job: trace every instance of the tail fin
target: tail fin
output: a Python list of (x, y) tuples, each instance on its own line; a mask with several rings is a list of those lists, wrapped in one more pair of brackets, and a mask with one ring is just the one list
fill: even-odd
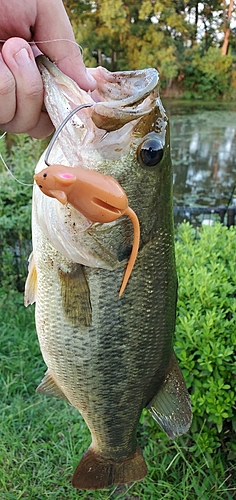
[(138, 447), (135, 454), (120, 462), (108, 459), (97, 453), (90, 447), (82, 458), (75, 471), (72, 480), (72, 486), (78, 489), (90, 490), (94, 490), (106, 488), (115, 484), (123, 484), (143, 479), (147, 473), (147, 468), (140, 449)]

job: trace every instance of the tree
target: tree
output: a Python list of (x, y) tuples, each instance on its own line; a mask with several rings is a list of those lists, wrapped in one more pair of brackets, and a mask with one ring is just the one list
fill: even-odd
[(228, 51), (228, 50), (230, 35), (231, 30), (230, 29), (230, 24), (232, 17), (233, 11), (235, 8), (235, 4), (234, 0), (231, 0), (227, 9), (226, 0), (223, 0), (224, 10), (223, 9), (224, 29), (224, 38), (222, 46), (222, 55), (226, 55)]

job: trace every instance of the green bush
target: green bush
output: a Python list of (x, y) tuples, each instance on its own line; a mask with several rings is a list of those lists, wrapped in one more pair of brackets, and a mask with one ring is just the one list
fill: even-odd
[(235, 327), (236, 309), (236, 297), (235, 242), (236, 232), (235, 228), (228, 229), (218, 224), (213, 227), (204, 227), (200, 230), (195, 230), (188, 224), (184, 224), (179, 227), (176, 245), (176, 255), (179, 280), (179, 290), (175, 346), (176, 351), (187, 385), (190, 390), (194, 416), (191, 432), (195, 441), (191, 450), (200, 450), (210, 455), (221, 444), (232, 453), (232, 448), (236, 453), (236, 444), (232, 443), (233, 432), (236, 428), (235, 404), (236, 396), (236, 331)]
[(231, 90), (231, 81), (233, 61), (233, 57), (230, 55), (222, 56), (220, 48), (210, 47), (206, 53), (202, 55), (200, 49), (196, 49), (194, 54), (193, 50), (186, 49), (186, 58), (183, 63), (184, 85), (186, 90), (184, 97), (188, 99), (195, 98), (207, 98), (208, 100), (212, 100), (216, 98), (230, 96)]
[[(27, 260), (31, 247), (31, 209), (32, 187), (23, 185), (15, 181), (6, 169), (0, 159), (1, 166), (0, 171), (0, 267), (0, 286), (11, 286), (19, 291), (24, 290), (24, 283), (27, 270)], [(44, 141), (40, 142), (30, 138), (25, 135), (20, 135), (12, 137), (10, 135), (3, 138), (0, 142), (0, 151), (4, 160), (16, 178), (25, 183), (31, 184), (33, 181), (33, 174), (36, 164), (45, 145)]]

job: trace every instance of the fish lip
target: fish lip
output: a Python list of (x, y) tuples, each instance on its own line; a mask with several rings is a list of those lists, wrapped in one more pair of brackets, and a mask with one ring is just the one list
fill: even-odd
[[(157, 86), (159, 81), (159, 72), (154, 68), (147, 68), (142, 70), (110, 72), (104, 68), (99, 68), (103, 73), (105, 81), (107, 73), (112, 76), (107, 78), (107, 83), (108, 87), (107, 98), (109, 95), (109, 83), (120, 85), (120, 91), (125, 93), (125, 89), (122, 89), (122, 79), (129, 81), (130, 86), (130, 80), (134, 81), (134, 88), (136, 89), (135, 93), (130, 91), (128, 93), (128, 84), (127, 89), (128, 96), (120, 99), (102, 100), (97, 101), (93, 99), (93, 92), (85, 92), (69, 77), (63, 74), (56, 65), (45, 56), (43, 54), (36, 57), (37, 65), (41, 73), (46, 69), (53, 77), (58, 77), (66, 83), (67, 81), (78, 90), (81, 90), (87, 94), (90, 102), (93, 101), (95, 108), (97, 103), (111, 109), (118, 108), (124, 108), (133, 106), (144, 100)], [(96, 73), (91, 71), (95, 80), (96, 80)], [(145, 85), (143, 83), (145, 79)]]
[[(123, 72), (121, 71), (112, 73), (114, 81), (112, 83), (122, 82), (122, 79), (134, 81), (134, 86), (136, 91), (126, 97), (117, 99), (118, 100), (113, 99), (105, 101), (100, 101), (96, 104), (101, 104), (109, 108), (122, 108), (131, 107), (138, 103), (143, 101), (157, 86), (159, 81), (159, 74), (157, 70), (153, 68), (142, 69), (144, 70), (129, 71)], [(138, 87), (137, 83), (140, 82)], [(145, 80), (145, 86), (143, 83)], [(138, 88), (140, 85), (140, 89)], [(128, 89), (126, 92), (128, 93)], [(96, 80), (96, 74), (95, 77)]]

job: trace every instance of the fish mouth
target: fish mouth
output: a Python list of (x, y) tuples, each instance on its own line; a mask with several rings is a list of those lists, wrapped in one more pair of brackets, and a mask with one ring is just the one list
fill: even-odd
[[(93, 77), (97, 82), (97, 88), (92, 92), (81, 89), (73, 80), (62, 73), (57, 66), (44, 56), (40, 55), (36, 59), (45, 86), (45, 106), (56, 129), (75, 107), (85, 104), (93, 104), (88, 108), (80, 110), (65, 127), (65, 134), (70, 137), (70, 142), (76, 142), (77, 148), (76, 156), (78, 156), (78, 146), (101, 143), (100, 151), (104, 148), (104, 139), (106, 132), (110, 132), (106, 138), (106, 144), (109, 149), (113, 148), (113, 153), (117, 148), (117, 143), (122, 141), (124, 147), (128, 140), (126, 136), (129, 135), (138, 119), (147, 115), (156, 107), (157, 87), (159, 78), (157, 70), (151, 68), (134, 71), (116, 72), (112, 73), (101, 67), (89, 69)], [(62, 145), (62, 150), (67, 149)], [(119, 150), (117, 156), (121, 155)], [(73, 140), (73, 135), (77, 136)]]
[(159, 79), (158, 71), (154, 68), (150, 68), (139, 70), (111, 72), (102, 67), (92, 68), (87, 68), (90, 73), (97, 82), (97, 87), (93, 92), (89, 92), (84, 91), (70, 78), (60, 71), (58, 67), (53, 63), (44, 55), (36, 56), (37, 64), (41, 73), (45, 75), (45, 69), (62, 85), (69, 86), (72, 91), (81, 92), (91, 97), (95, 104), (99, 103), (98, 110), (103, 103), (108, 109), (119, 108), (127, 108), (139, 103), (145, 99), (154, 90), (158, 83)]

